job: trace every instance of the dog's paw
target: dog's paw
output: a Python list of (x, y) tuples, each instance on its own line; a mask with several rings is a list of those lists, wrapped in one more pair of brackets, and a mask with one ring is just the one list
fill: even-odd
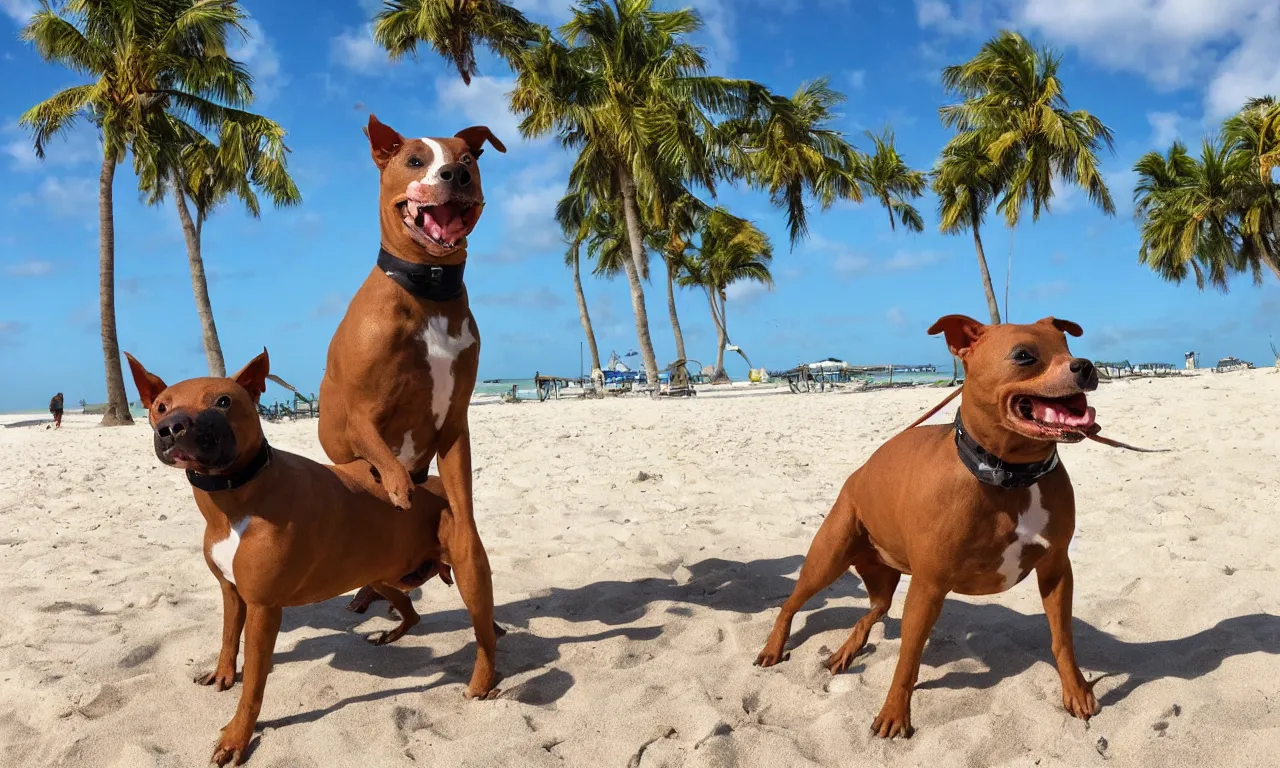
[(910, 722), (910, 711), (909, 704), (900, 704), (887, 700), (881, 711), (872, 723), (872, 730), (875, 735), (881, 738), (911, 738), (914, 732)]
[(347, 605), (345, 610), (359, 614), (364, 614), (374, 602), (384, 599), (368, 586), (361, 588)]
[(1073, 717), (1087, 721), (1100, 710), (1100, 706), (1089, 684), (1082, 680), (1075, 685), (1068, 687), (1064, 685), (1063, 694), (1063, 706)]
[(781, 647), (776, 648), (771, 644), (765, 647), (758, 655), (753, 665), (765, 668), (771, 667), (779, 663), (789, 660), (790, 654), (783, 651)]
[(236, 733), (238, 729), (229, 724), (225, 727), (217, 745), (210, 759), (210, 764), (218, 766), (235, 765), (240, 765), (244, 762), (252, 736), (252, 729), (248, 735), (242, 736)]
[(212, 671), (198, 674), (193, 678), (193, 682), (202, 686), (214, 686), (215, 690), (220, 692), (232, 688), (236, 679), (236, 674), (233, 670), (216, 669)]

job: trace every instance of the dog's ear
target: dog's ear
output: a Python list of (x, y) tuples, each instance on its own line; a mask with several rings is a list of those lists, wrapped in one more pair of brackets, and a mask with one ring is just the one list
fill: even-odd
[(404, 143), (403, 137), (393, 129), (379, 121), (374, 114), (370, 114), (368, 124), (364, 131), (370, 143), (372, 157), (379, 170), (384, 169), (391, 159), (399, 150)]
[(1066, 334), (1076, 337), (1082, 336), (1083, 332), (1082, 328), (1077, 324), (1071, 321), (1059, 319), (1052, 317), (1046, 317), (1037, 322), (1040, 324), (1047, 324)]
[(941, 318), (928, 329), (928, 333), (932, 335), (943, 333), (949, 349), (955, 357), (965, 358), (973, 345), (985, 330), (986, 326), (974, 319), (963, 315), (949, 315)]
[(473, 156), (478, 158), (483, 153), (483, 144), (487, 141), (500, 152), (505, 153), (506, 149), (502, 142), (493, 134), (487, 126), (473, 126), (464, 129), (455, 134), (456, 138), (462, 139), (468, 146)]
[(246, 390), (256, 404), (265, 390), (267, 376), (269, 372), (269, 357), (265, 347), (263, 352), (254, 358), (232, 377), (234, 381)]
[(140, 402), (143, 408), (150, 410), (152, 403), (167, 387), (164, 381), (157, 376), (151, 373), (129, 353), (125, 352), (126, 357), (137, 389), (139, 393)]

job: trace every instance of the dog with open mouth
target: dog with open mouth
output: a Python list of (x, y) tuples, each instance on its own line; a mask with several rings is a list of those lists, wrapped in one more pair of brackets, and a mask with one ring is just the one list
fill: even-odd
[(363, 462), (330, 466), (269, 446), (257, 410), (270, 370), (266, 349), (232, 377), (187, 379), (170, 386), (126, 353), (142, 406), (147, 409), (155, 453), (163, 464), (185, 471), (196, 506), (204, 519), (203, 556), (219, 585), (223, 604), (221, 647), (215, 668), (200, 671), (193, 682), (220, 692), (234, 687), (242, 637), (244, 648), (242, 685), (236, 713), (222, 730), (210, 761), (215, 765), (240, 764), (247, 757), (259, 714), (284, 609), (323, 601), (369, 583), (391, 602), (400, 620), (398, 626), (368, 637), (377, 645), (395, 642), (420, 621), (405, 591), (421, 586), (452, 559), (447, 545), (455, 522), (438, 478), (432, 477), (415, 494), (411, 510), (394, 508)]
[[(481, 342), (463, 282), (468, 237), (477, 225), (485, 205), (479, 160), (487, 144), (504, 153), (505, 148), (486, 126), (472, 126), (446, 138), (406, 138), (371, 114), (366, 131), (372, 159), (380, 174), (379, 199), (380, 246), (376, 264), (351, 302), (330, 343), (320, 394), (319, 439), (329, 459), (341, 465), (361, 458), (368, 461), (394, 506), (408, 509), (434, 458), (456, 523), (446, 546), (451, 555), (452, 574), (475, 623), (480, 658), (465, 695), (482, 698), (493, 690), (496, 634), (493, 623), (493, 595), (489, 562), (474, 519), (468, 407), (475, 383)], [(362, 614), (379, 595), (366, 586), (347, 607)], [(439, 575), (447, 582), (451, 574), (446, 567)]]
[(1098, 711), (1098, 703), (1076, 662), (1071, 627), (1073, 576), (1067, 549), (1074, 533), (1075, 505), (1072, 484), (1058, 454), (1058, 443), (1074, 443), (1096, 435), (1100, 429), (1086, 395), (1099, 385), (1094, 364), (1069, 352), (1066, 335), (1081, 336), (1079, 325), (1050, 317), (1029, 325), (985, 325), (961, 314), (940, 318), (928, 332), (944, 334), (950, 351), (964, 363), (964, 396), (954, 424), (911, 428), (890, 439), (848, 478), (811, 544), (792, 594), (785, 602), (756, 664), (767, 668), (789, 658), (785, 648), (795, 613), (852, 566), (864, 581), (871, 609), (856, 623), (848, 640), (824, 664), (833, 674), (846, 670), (865, 645), (872, 626), (886, 614), (902, 574), (911, 575), (901, 626), (901, 647), (889, 693), (871, 728), (880, 737), (911, 736), (910, 703), (926, 641), (949, 593), (988, 595), (1006, 591), (1035, 571), (1052, 638), (1052, 651), (1061, 681), (1064, 708), (1072, 715), (1086, 720)]

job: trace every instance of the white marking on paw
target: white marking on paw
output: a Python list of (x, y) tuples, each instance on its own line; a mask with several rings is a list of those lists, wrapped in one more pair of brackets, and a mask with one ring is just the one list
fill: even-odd
[(251, 517), (246, 515), (231, 524), (229, 533), (227, 538), (214, 544), (210, 550), (210, 557), (221, 572), (226, 580), (234, 585), (236, 581), (233, 570), (233, 560), (242, 537), (249, 524)]
[(427, 348), (427, 358), (432, 380), (432, 399), (431, 406), (437, 430), (441, 429), (450, 407), (454, 384), (453, 365), (461, 352), (475, 345), (476, 339), (473, 334), (470, 317), (464, 319), (458, 336), (449, 336), (448, 331), (448, 318), (443, 316), (432, 316), (421, 334)]
[(421, 139), (430, 149), (432, 153), (432, 161), (421, 180), (421, 184), (433, 184), (438, 182), (440, 169), (445, 165), (452, 161), (452, 157), (440, 143), (434, 139), (425, 137)]
[(1030, 486), (1030, 504), (1019, 516), (1015, 530), (1015, 539), (1007, 546), (1002, 555), (1002, 562), (998, 569), (1004, 580), (1003, 591), (1011, 588), (1023, 575), (1021, 563), (1025, 548), (1031, 546), (1049, 547), (1049, 542), (1042, 536), (1049, 523), (1049, 513), (1042, 503), (1041, 494), (1038, 484)]

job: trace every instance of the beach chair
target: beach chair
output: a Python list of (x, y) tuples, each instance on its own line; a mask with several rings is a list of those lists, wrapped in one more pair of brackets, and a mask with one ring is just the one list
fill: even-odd
[(670, 364), (665, 371), (668, 381), (665, 387), (659, 391), (659, 396), (670, 397), (683, 397), (696, 396), (697, 392), (692, 381), (697, 374), (693, 373), (701, 368), (700, 361), (680, 359)]

